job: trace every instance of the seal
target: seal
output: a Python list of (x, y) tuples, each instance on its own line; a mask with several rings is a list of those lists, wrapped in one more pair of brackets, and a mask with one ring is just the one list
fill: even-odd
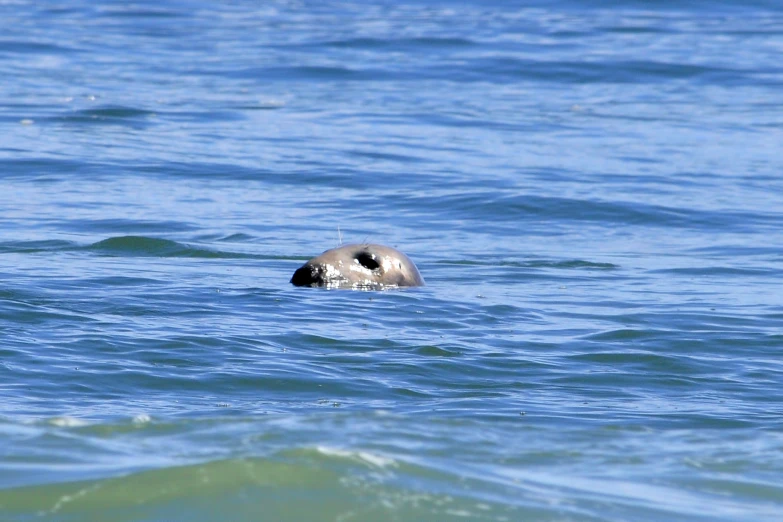
[(351, 244), (328, 250), (310, 260), (295, 271), (290, 282), (296, 286), (307, 286), (333, 288), (366, 289), (380, 290), (390, 288), (423, 286), (425, 283), (416, 266), (405, 254), (391, 247), (374, 244)]

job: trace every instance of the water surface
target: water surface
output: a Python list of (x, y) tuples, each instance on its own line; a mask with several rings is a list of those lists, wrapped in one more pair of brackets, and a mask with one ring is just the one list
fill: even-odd
[[(3, 520), (294, 520), (681, 521), (778, 520), (783, 504), (783, 309), (782, 288), (783, 130), (783, 12), (776, 2), (454, 2), (431, 0), (352, 2), (107, 2), (19, 2), (0, 4), (0, 352), (0, 515)], [(418, 265), (428, 286), (404, 291), (356, 292), (295, 288), (287, 282), (300, 263), (342, 241), (386, 243), (404, 250)]]

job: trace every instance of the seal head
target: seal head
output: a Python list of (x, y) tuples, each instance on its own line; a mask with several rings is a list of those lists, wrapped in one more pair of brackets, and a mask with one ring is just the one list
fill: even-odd
[(290, 282), (296, 286), (312, 286), (319, 287), (380, 290), (388, 288), (420, 286), (424, 286), (424, 281), (416, 266), (405, 254), (391, 247), (373, 244), (352, 244), (329, 250), (312, 259), (296, 270)]

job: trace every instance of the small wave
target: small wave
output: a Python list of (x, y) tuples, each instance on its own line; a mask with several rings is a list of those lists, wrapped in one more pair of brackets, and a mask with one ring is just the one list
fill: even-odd
[(420, 163), (429, 162), (429, 160), (425, 158), (417, 156), (404, 154), (384, 153), (372, 151), (354, 150), (347, 152), (348, 155), (370, 159), (376, 161), (386, 161), (404, 163)]
[(50, 54), (73, 53), (78, 51), (75, 48), (67, 47), (57, 44), (37, 42), (5, 40), (7, 41), (0, 41), (0, 53), (31, 54)]
[(236, 242), (239, 243), (249, 242), (253, 240), (253, 236), (243, 233), (235, 233), (227, 236), (223, 236), (217, 239), (217, 241), (222, 242), (228, 242), (232, 243)]
[(15, 241), (0, 243), (0, 253), (36, 253), (50, 251), (54, 251), (69, 250), (74, 248), (75, 244), (69, 241), (57, 240), (41, 240), (37, 241)]
[(543, 268), (572, 269), (612, 270), (620, 268), (619, 266), (611, 263), (601, 262), (594, 262), (577, 259), (572, 260), (556, 261), (536, 261), (528, 263), (526, 267)]
[(163, 7), (153, 8), (138, 8), (132, 4), (114, 9), (108, 9), (102, 10), (101, 15), (105, 17), (116, 18), (157, 18), (161, 19), (178, 18), (184, 18), (186, 15), (179, 11)]
[(394, 459), (384, 456), (366, 451), (347, 450), (332, 447), (318, 446), (316, 449), (319, 453), (327, 457), (335, 457), (360, 462), (377, 468), (396, 467), (397, 463)]
[(53, 418), (48, 421), (52, 426), (59, 427), (64, 427), (68, 428), (75, 427), (81, 427), (88, 426), (89, 422), (85, 420), (77, 418), (65, 416), (66, 417), (57, 417)]
[(102, 254), (115, 256), (164, 257), (205, 258), (237, 258), (256, 257), (250, 255), (217, 251), (185, 245), (172, 240), (139, 236), (123, 236), (109, 238), (90, 245), (87, 249)]
[[(680, 206), (590, 198), (574, 198), (526, 194), (504, 193), (500, 191), (488, 191), (483, 194), (455, 194), (445, 195), (437, 199), (438, 205), (464, 220), (466, 216), (474, 216), (484, 222), (491, 220), (496, 223), (512, 223), (516, 228), (522, 220), (539, 222), (543, 219), (553, 222), (610, 223), (626, 226), (643, 226), (669, 228), (686, 228), (690, 230), (697, 228), (731, 230), (746, 230), (752, 226), (771, 226), (779, 221), (779, 215), (771, 213), (753, 212), (749, 210), (711, 210)], [(425, 200), (427, 205), (433, 205), (433, 198), (422, 195), (407, 196), (408, 203), (420, 205)]]
[(577, 259), (571, 260), (563, 260), (559, 261), (547, 260), (513, 261), (484, 261), (468, 260), (446, 261), (440, 261), (439, 264), (473, 266), (500, 266), (520, 268), (540, 268), (573, 269), (611, 270), (619, 269), (619, 266), (611, 263), (601, 262), (595, 262)]
[(105, 106), (92, 109), (82, 110), (76, 112), (77, 114), (88, 117), (107, 118), (133, 118), (153, 116), (156, 113), (149, 111), (132, 107), (118, 106)]
[(738, 277), (749, 276), (767, 276), (774, 277), (779, 274), (779, 271), (773, 268), (741, 268), (726, 266), (704, 266), (700, 267), (692, 267), (661, 269), (651, 270), (650, 273), (657, 274), (667, 274), (689, 276), (716, 276), (729, 277), (734, 276)]
[(476, 42), (468, 38), (450, 37), (424, 37), (392, 39), (370, 38), (355, 38), (336, 40), (320, 43), (318, 45), (341, 48), (378, 49), (388, 48), (392, 49), (409, 48), (423, 49), (432, 48), (466, 47), (476, 45)]
[[(296, 80), (312, 80), (325, 81), (334, 80), (345, 81), (378, 80), (391, 78), (392, 74), (388, 71), (362, 68), (352, 68), (341, 66), (309, 66), (268, 67), (262, 68), (249, 68), (227, 73), (221, 73), (243, 78), (260, 78), (265, 81), (280, 80), (288, 82)], [(400, 72), (393, 76), (399, 78)]]
[(489, 73), (498, 80), (529, 80), (548, 81), (558, 83), (606, 83), (623, 84), (661, 82), (675, 80), (691, 80), (706, 84), (749, 84), (757, 81), (754, 77), (757, 71), (695, 65), (687, 63), (666, 62), (651, 60), (629, 60), (580, 62), (566, 61), (543, 61), (503, 56), (475, 59), (462, 72), (460, 77), (465, 81), (477, 81)]
[(92, 108), (73, 111), (51, 118), (55, 121), (66, 123), (117, 124), (129, 125), (138, 127), (148, 125), (151, 120), (155, 118), (156, 113), (142, 109), (132, 107), (120, 106), (103, 106)]

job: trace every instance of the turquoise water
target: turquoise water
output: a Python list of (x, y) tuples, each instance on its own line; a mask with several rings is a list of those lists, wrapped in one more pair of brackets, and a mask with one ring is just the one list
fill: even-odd
[[(783, 8), (776, 2), (454, 2), (431, 0), (396, 2), (64, 2), (7, 2), (0, 9), (0, 521), (318, 520), (323, 521), (778, 521), (783, 511), (783, 228)], [(406, 252), (417, 264), (428, 286), (398, 291), (359, 292), (296, 288), (287, 282), (299, 264), (342, 241), (387, 243)]]

